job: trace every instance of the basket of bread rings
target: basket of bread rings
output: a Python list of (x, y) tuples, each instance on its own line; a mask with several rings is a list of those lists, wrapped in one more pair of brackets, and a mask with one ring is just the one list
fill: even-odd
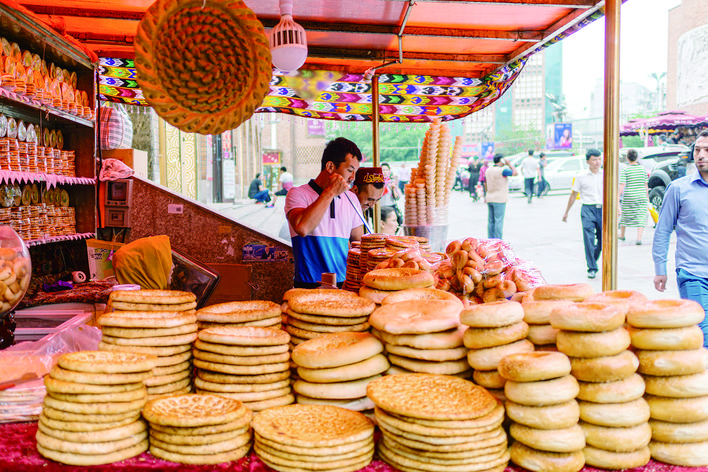
[(205, 134), (217, 134), (237, 127), (252, 115), (267, 93), (272, 75), (271, 56), (263, 26), (254, 13), (240, 0), (166, 0), (153, 3), (140, 23), (135, 41), (135, 60), (139, 84), (147, 101), (163, 119), (183, 131)]
[(0, 229), (0, 350), (12, 345), (14, 338), (14, 330), (15, 326), (13, 310), (22, 299), (28, 288), (32, 272), (30, 254), (24, 242), (10, 226), (2, 225)]

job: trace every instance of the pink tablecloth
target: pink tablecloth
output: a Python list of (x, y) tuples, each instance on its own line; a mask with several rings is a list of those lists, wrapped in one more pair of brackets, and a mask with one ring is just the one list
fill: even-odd
[[(252, 453), (238, 461), (215, 465), (201, 466), (192, 466), (165, 461), (155, 458), (148, 453), (144, 453), (136, 457), (108, 465), (85, 467), (68, 466), (45, 459), (36, 451), (35, 443), (36, 423), (17, 423), (0, 425), (0, 472), (75, 472), (84, 471), (127, 472), (156, 471), (205, 472), (219, 471), (240, 472), (274, 472), (271, 468), (262, 463), (257, 456)], [(651, 461), (646, 467), (626, 470), (629, 472), (708, 472), (708, 468), (690, 468), (673, 466)], [(370, 465), (359, 472), (394, 472), (398, 470), (381, 461), (375, 459)], [(523, 472), (523, 469), (510, 465), (505, 472)], [(583, 472), (600, 472), (599, 469), (585, 467)]]

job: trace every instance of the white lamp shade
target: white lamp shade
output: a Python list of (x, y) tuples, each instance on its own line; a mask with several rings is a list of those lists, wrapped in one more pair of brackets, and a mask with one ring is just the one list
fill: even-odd
[(297, 70), (304, 64), (308, 54), (307, 47), (297, 44), (286, 44), (271, 49), (272, 63), (275, 67), (284, 72), (291, 72)]

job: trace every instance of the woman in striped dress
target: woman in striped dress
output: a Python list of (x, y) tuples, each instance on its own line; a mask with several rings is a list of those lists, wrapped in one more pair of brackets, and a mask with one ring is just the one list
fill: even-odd
[(627, 227), (637, 227), (637, 237), (636, 244), (641, 246), (641, 240), (648, 214), (648, 175), (646, 171), (637, 161), (638, 155), (636, 150), (630, 149), (627, 154), (628, 164), (625, 168), (620, 178), (620, 182), (619, 193), (622, 199), (621, 205), (620, 228), (620, 234), (619, 239), (625, 241), (625, 232)]

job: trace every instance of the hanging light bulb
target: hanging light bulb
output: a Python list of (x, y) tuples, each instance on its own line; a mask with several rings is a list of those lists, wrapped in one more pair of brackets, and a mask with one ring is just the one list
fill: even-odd
[(280, 8), (281, 20), (272, 30), (269, 38), (269, 42), (272, 58), (272, 64), (277, 68), (284, 72), (291, 72), (297, 70), (304, 64), (308, 53), (306, 35), (304, 28), (295, 22), (292, 17), (293, 4), (293, 0), (280, 0)]

